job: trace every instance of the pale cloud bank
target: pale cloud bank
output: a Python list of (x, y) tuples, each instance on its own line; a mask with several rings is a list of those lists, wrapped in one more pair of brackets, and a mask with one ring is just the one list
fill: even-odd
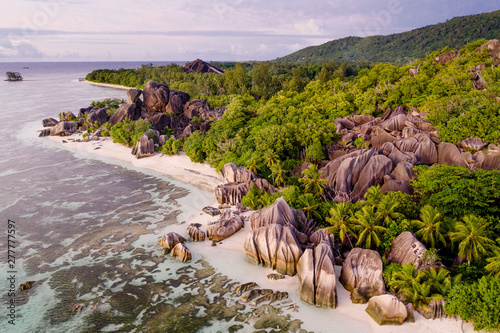
[(350, 36), (361, 36), (396, 33), (431, 24), (442, 22), (453, 17), (492, 11), (500, 8), (500, 0), (474, 2), (459, 0), (418, 1), (398, 0), (307, 1), (217, 0), (209, 2), (197, 0), (173, 0), (166, 2), (147, 0), (140, 1), (121, 0), (17, 0), (4, 3), (0, 16), (0, 61), (45, 60), (79, 60), (84, 61), (117, 60), (158, 61), (191, 60), (199, 57), (208, 60), (270, 60), (308, 46), (320, 44), (330, 40)]

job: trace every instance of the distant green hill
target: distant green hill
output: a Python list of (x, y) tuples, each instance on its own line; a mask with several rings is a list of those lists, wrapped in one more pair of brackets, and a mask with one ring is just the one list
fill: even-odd
[(432, 25), (402, 33), (385, 36), (378, 35), (363, 38), (357, 37), (349, 37), (331, 41), (321, 45), (308, 47), (276, 60), (292, 62), (300, 61), (319, 62), (331, 60), (361, 61), (403, 63), (411, 59), (421, 58), (432, 52), (443, 48), (447, 46), (458, 49), (463, 48), (467, 43), (480, 39), (500, 39), (500, 10), (494, 12), (453, 18), (444, 23)]

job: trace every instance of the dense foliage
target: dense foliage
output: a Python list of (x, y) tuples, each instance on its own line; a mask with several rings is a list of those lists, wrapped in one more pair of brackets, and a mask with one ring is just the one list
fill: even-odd
[(495, 277), (485, 276), (480, 279), (471, 283), (461, 283), (454, 286), (451, 290), (446, 298), (446, 303), (445, 308), (447, 313), (454, 315), (460, 315), (463, 320), (472, 321), (476, 330), (498, 331), (500, 327), (500, 277)]
[(437, 49), (441, 49), (447, 46), (455, 48), (462, 48), (467, 42), (481, 38), (492, 39), (500, 39), (500, 10), (489, 13), (454, 18), (443, 23), (432, 25), (402, 33), (383, 36), (379, 35), (362, 38), (358, 37), (348, 37), (331, 41), (321, 45), (308, 47), (281, 58), (278, 61), (293, 61), (319, 62), (327, 60), (389, 62), (403, 63), (409, 60), (420, 58)]

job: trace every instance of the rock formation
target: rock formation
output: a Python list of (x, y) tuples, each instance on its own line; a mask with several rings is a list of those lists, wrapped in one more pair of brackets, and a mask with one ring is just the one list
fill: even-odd
[(209, 239), (215, 242), (218, 242), (231, 236), (244, 227), (244, 222), (241, 217), (237, 214), (232, 213), (228, 211), (226, 213), (221, 215), (220, 219), (214, 222), (210, 222), (207, 226), (207, 235)]
[(205, 232), (200, 229), (201, 225), (202, 224), (196, 223), (191, 223), (188, 228), (187, 231), (188, 234), (193, 241), (197, 241), (197, 242), (206, 240), (205, 239)]
[(154, 139), (150, 138), (145, 132), (139, 139), (137, 143), (135, 147), (134, 146), (131, 153), (138, 159), (155, 155), (154, 143)]
[(293, 276), (297, 271), (297, 264), (300, 257), (303, 253), (300, 243), (297, 238), (293, 229), (289, 226), (283, 226), (279, 224), (270, 224), (266, 226), (258, 228), (249, 233), (245, 241), (244, 246), (247, 258), (252, 262), (256, 264), (260, 264), (266, 267), (270, 267), (279, 273)]
[(42, 126), (45, 127), (52, 127), (59, 123), (58, 122), (56, 119), (52, 118), (47, 118), (42, 120)]
[(385, 294), (386, 295), (381, 295), (370, 298), (366, 311), (379, 325), (401, 325), (405, 320), (407, 316), (407, 310), (405, 306), (397, 297), (393, 295)]
[(259, 288), (259, 286), (254, 282), (249, 282), (237, 286), (234, 288), (233, 293), (236, 296), (240, 296), (248, 291)]
[(164, 248), (167, 252), (170, 252), (174, 247), (176, 245), (185, 241), (185, 239), (180, 235), (174, 232), (172, 232), (165, 234), (158, 242), (158, 244)]
[(344, 262), (339, 280), (346, 289), (351, 292), (351, 300), (355, 303), (366, 303), (369, 298), (380, 295), (385, 294), (386, 290), (382, 274), (383, 264), (379, 253), (372, 250), (358, 248), (354, 248), (350, 252)]
[(237, 166), (233, 163), (228, 163), (219, 171), (227, 183), (216, 187), (215, 194), (217, 199), (220, 204), (227, 203), (233, 205), (240, 203), (243, 196), (245, 196), (252, 185), (254, 185), (261, 190), (273, 194), (277, 191), (266, 179), (258, 178), (246, 168)]
[(394, 262), (402, 265), (406, 264), (411, 263), (417, 268), (415, 269), (420, 269), (423, 264), (421, 257), (428, 249), (416, 238), (414, 234), (408, 231), (405, 231), (396, 237), (392, 242), (390, 251), (387, 257), (387, 262)]
[[(331, 242), (332, 237), (325, 232), (320, 243), (313, 248), (308, 248), (300, 258), (298, 262), (297, 271), (300, 289), (300, 295), (303, 300), (311, 304), (314, 304), (319, 307), (328, 308), (335, 308), (337, 304), (336, 279), (334, 268), (335, 261), (332, 249), (333, 245)], [(314, 237), (319, 239), (319, 236)]]
[(185, 262), (192, 259), (191, 253), (187, 247), (182, 243), (177, 243), (172, 249), (170, 253), (171, 257), (175, 258), (183, 262)]
[(67, 136), (72, 134), (76, 132), (78, 127), (77, 123), (73, 121), (72, 122), (62, 121), (51, 127), (50, 131), (50, 135), (53, 136)]
[(214, 73), (221, 74), (225, 73), (221, 70), (207, 63), (200, 59), (196, 59), (195, 61), (187, 63), (184, 67), (184, 71), (188, 73), (194, 72), (197, 73)]
[(170, 88), (166, 85), (157, 83), (153, 81), (148, 81), (145, 85), (143, 92), (144, 102), (148, 112), (166, 112), (166, 107), (169, 101), (170, 93)]

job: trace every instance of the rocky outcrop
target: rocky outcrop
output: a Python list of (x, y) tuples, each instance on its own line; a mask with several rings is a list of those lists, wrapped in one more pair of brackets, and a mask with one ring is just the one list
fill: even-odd
[(485, 43), (478, 48), (477, 47), (476, 52), (481, 52), (485, 49), (487, 49), (491, 56), (496, 59), (500, 61), (500, 43), (497, 39), (493, 39)]
[(107, 122), (108, 118), (107, 111), (105, 108), (92, 108), (87, 114), (86, 118), (88, 121), (95, 122), (99, 122), (102, 124), (106, 122)]
[(289, 224), (296, 228), (300, 227), (299, 226), (299, 219), (303, 217), (303, 213), (291, 208), (283, 197), (277, 198), (273, 204), (255, 212), (250, 216), (249, 220), (250, 224), (250, 228), (253, 230), (269, 225), (274, 224), (278, 224), (284, 226)]
[(237, 166), (233, 163), (228, 163), (219, 171), (224, 178), (229, 183), (217, 186), (215, 190), (215, 194), (217, 199), (220, 204), (229, 203), (227, 204), (235, 205), (241, 202), (242, 197), (246, 195), (251, 186), (254, 185), (261, 190), (273, 194), (277, 191), (266, 179), (258, 178), (246, 168)]
[(115, 125), (120, 122), (122, 122), (127, 119), (130, 120), (135, 120), (139, 119), (140, 115), (140, 109), (137, 109), (136, 104), (134, 103), (124, 103), (115, 112), (110, 118), (108, 122), (113, 125)]
[(244, 227), (244, 222), (242, 218), (238, 215), (227, 211), (227, 213), (222, 214), (219, 220), (214, 222), (210, 222), (207, 226), (207, 235), (209, 239), (215, 242), (218, 242), (231, 236)]
[(405, 231), (396, 237), (392, 242), (390, 251), (387, 257), (387, 262), (394, 262), (402, 265), (412, 263), (418, 270), (423, 264), (421, 257), (428, 249), (416, 238), (414, 234), (408, 231)]
[[(322, 238), (321, 242), (313, 248), (308, 248), (300, 258), (297, 267), (297, 272), (299, 280), (300, 292), (301, 299), (311, 304), (314, 304), (319, 307), (328, 308), (336, 308), (337, 304), (336, 279), (334, 268), (335, 261), (332, 249), (333, 245), (331, 239), (326, 233)], [(319, 238), (319, 235), (314, 238)]]
[(208, 206), (207, 206), (202, 209), (203, 211), (204, 212), (209, 215), (214, 216), (220, 215), (221, 213), (220, 209), (214, 207)]
[(470, 137), (466, 139), (457, 143), (457, 146), (463, 148), (463, 149), (467, 149), (475, 152), (481, 150), (488, 145), (486, 144), (488, 143), (484, 143), (481, 138), (477, 137)]
[(191, 223), (188, 228), (187, 231), (188, 234), (192, 240), (198, 242), (205, 241), (205, 232), (200, 229), (201, 225), (202, 224), (196, 223)]
[(138, 101), (143, 92), (141, 89), (137, 89), (133, 88), (127, 91), (127, 102), (128, 104), (135, 103)]
[(256, 178), (255, 174), (244, 167), (239, 167), (233, 163), (226, 163), (223, 167), (219, 172), (224, 179), (225, 183), (237, 183), (250, 182)]
[(185, 241), (185, 240), (182, 236), (177, 233), (173, 232), (172, 232), (165, 234), (158, 242), (158, 244), (164, 248), (167, 252), (169, 252), (179, 243), (181, 243)]
[(245, 293), (251, 290), (259, 288), (258, 284), (257, 284), (254, 282), (249, 282), (237, 286), (234, 288), (233, 293), (236, 296), (240, 296)]
[(247, 183), (228, 183), (230, 184), (218, 185), (215, 190), (215, 195), (218, 203), (227, 203), (232, 205), (236, 205), (236, 204), (241, 202), (242, 197), (246, 195), (250, 187)]
[(259, 305), (261, 303), (266, 302), (273, 303), (273, 302), (282, 300), (288, 298), (288, 293), (286, 292), (275, 291), (271, 293), (255, 299), (251, 302), (250, 301), (250, 305), (255, 306)]
[(145, 133), (138, 139), (136, 146), (134, 146), (131, 153), (138, 159), (146, 157), (154, 156), (155, 155), (154, 144), (154, 140), (151, 138)]
[(303, 253), (300, 243), (297, 238), (293, 229), (289, 226), (283, 226), (279, 224), (270, 224), (256, 229), (249, 233), (245, 241), (244, 246), (247, 258), (253, 263), (262, 265), (274, 269), (279, 273), (292, 276), (296, 274), (297, 270), (297, 264), (300, 257)]
[(76, 132), (78, 127), (78, 126), (77, 122), (72, 121), (72, 122), (63, 121), (58, 123), (50, 129), (50, 135), (53, 136), (67, 136), (72, 134)]
[(367, 306), (366, 311), (379, 325), (401, 325), (405, 320), (407, 316), (407, 311), (405, 306), (397, 297), (393, 295), (386, 294), (372, 297), (369, 301)]
[(187, 247), (182, 243), (177, 243), (172, 249), (170, 252), (171, 257), (175, 258), (181, 261), (181, 262), (185, 262), (192, 259), (192, 257), (191, 253)]
[(454, 144), (446, 142), (442, 142), (438, 147), (438, 164), (454, 165), (458, 165), (462, 166), (467, 167), (468, 165), (458, 148)]
[(200, 59), (196, 59), (195, 61), (187, 63), (184, 67), (184, 71), (188, 73), (194, 72), (197, 73), (214, 73), (221, 74), (225, 73), (221, 70), (207, 63)]
[(446, 64), (446, 63), (451, 61), (460, 55), (460, 53), (458, 50), (455, 50), (444, 53), (443, 53), (433, 59), (433, 60), (442, 65)]
[(47, 118), (42, 120), (42, 126), (45, 127), (52, 127), (58, 124), (60, 122), (53, 118)]
[(383, 264), (379, 253), (372, 250), (358, 248), (354, 248), (350, 252), (344, 262), (339, 280), (346, 289), (351, 292), (351, 300), (355, 303), (366, 303), (369, 298), (380, 295), (385, 294), (386, 290), (382, 274)]
[(351, 196), (354, 200), (358, 200), (362, 198), (367, 191), (371, 186), (375, 186), (381, 183), (383, 177), (391, 172), (393, 168), (393, 162), (388, 158), (382, 155), (375, 155), (368, 161), (366, 165), (362, 170), (358, 180), (355, 184), (351, 194)]
[(169, 87), (166, 85), (157, 83), (153, 81), (148, 81), (145, 85), (143, 92), (144, 102), (148, 112), (166, 112), (166, 107), (169, 103), (170, 91)]
[(172, 96), (171, 96), (165, 110), (166, 113), (168, 113), (176, 115), (183, 113), (183, 108), (184, 102), (181, 96), (177, 94), (176, 94)]

